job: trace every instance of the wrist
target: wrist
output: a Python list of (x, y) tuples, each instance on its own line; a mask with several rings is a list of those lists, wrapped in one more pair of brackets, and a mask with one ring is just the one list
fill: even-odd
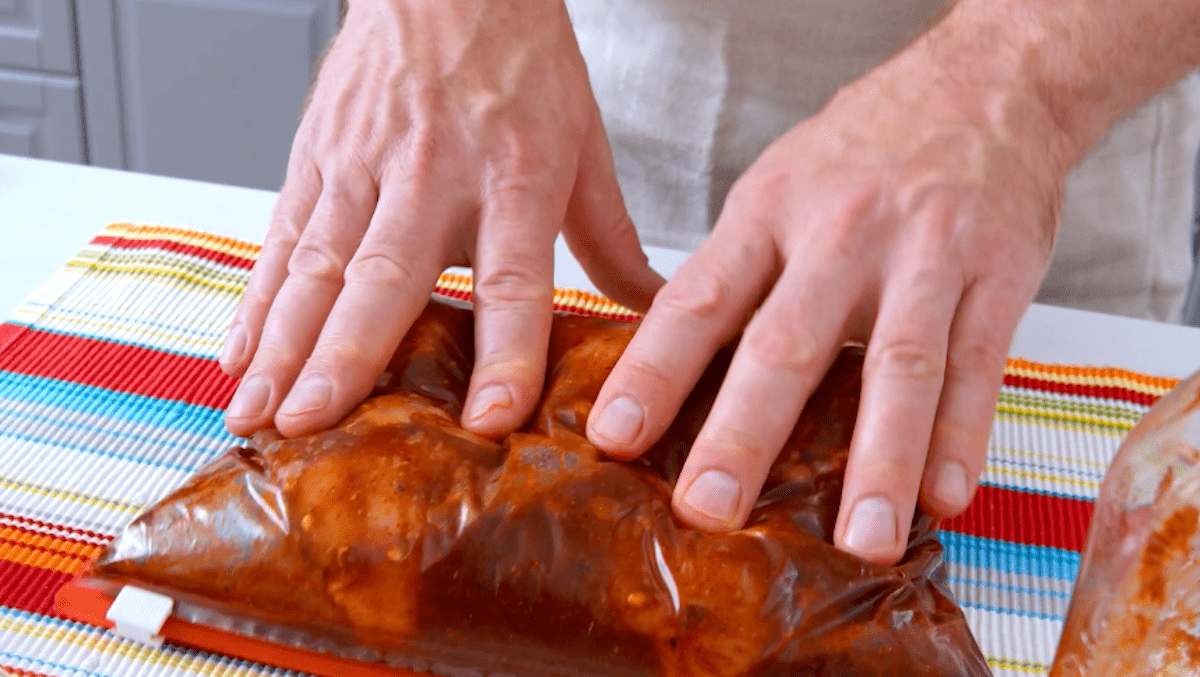
[(988, 126), (998, 136), (1019, 145), (1038, 149), (1039, 156), (1053, 162), (1055, 173), (1063, 177), (1098, 139), (1110, 122), (1100, 107), (1081, 105), (1081, 99), (1069, 95), (1047, 78), (1044, 65), (1048, 36), (1036, 26), (1023, 24), (1009, 16), (998, 16), (1009, 10), (963, 10), (961, 2), (945, 20), (920, 39), (902, 57), (916, 77), (924, 77), (936, 91), (935, 96), (947, 98), (975, 123)]

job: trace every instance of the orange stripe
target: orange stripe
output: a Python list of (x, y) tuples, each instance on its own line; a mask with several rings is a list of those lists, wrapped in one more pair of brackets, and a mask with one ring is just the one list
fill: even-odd
[(26, 546), (0, 541), (0, 559), (23, 565), (70, 574), (76, 573), (91, 561), (92, 557), (76, 554), (66, 554), (35, 547)]
[(153, 225), (140, 225), (129, 223), (111, 223), (102, 231), (102, 235), (116, 235), (129, 239), (170, 239), (200, 246), (216, 251), (237, 252), (237, 255), (252, 259), (257, 257), (261, 250), (261, 246), (238, 239), (184, 228)]
[(86, 555), (99, 552), (104, 546), (33, 531), (14, 526), (8, 526), (0, 525), (0, 538), (18, 541), (22, 543), (55, 550), (66, 553), (77, 553)]
[(1178, 385), (1178, 379), (1151, 376), (1117, 368), (1085, 367), (1081, 366), (1038, 363), (1019, 358), (1008, 360), (1008, 370), (1027, 370), (1040, 372), (1045, 380), (1074, 382), (1081, 379), (1099, 384), (1106, 384), (1115, 380), (1159, 390), (1168, 390)]

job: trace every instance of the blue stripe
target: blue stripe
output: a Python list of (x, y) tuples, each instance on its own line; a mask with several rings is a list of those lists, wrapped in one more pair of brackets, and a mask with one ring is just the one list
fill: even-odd
[(55, 669), (69, 672), (73, 674), (85, 674), (90, 676), (107, 677), (107, 673), (102, 673), (94, 671), (86, 671), (79, 667), (50, 661), (34, 657), (20, 655), (0, 650), (0, 657), (10, 660), (14, 663), (18, 663), (25, 662)]
[[(180, 472), (191, 475), (200, 467), (196, 465), (185, 465), (132, 454), (121, 453), (100, 449), (94, 446), (74, 444), (66, 442), (52, 440), (38, 436), (18, 434), (6, 431), (0, 431), (0, 438), (7, 438), (19, 441), (62, 449), (66, 449), (123, 461), (127, 461)], [(194, 450), (201, 453), (207, 452), (206, 456), (211, 456), (217, 450), (207, 450), (201, 447)], [(151, 447), (150, 451), (157, 451)]]
[[(114, 427), (71, 421), (59, 417), (20, 411), (3, 406), (4, 398), (0, 398), (0, 434), (2, 434), (8, 420), (15, 419), (62, 429), (87, 433), (94, 437), (99, 436), (110, 437), (122, 441), (127, 441), (134, 445), (152, 444), (162, 448), (178, 449), (184, 451), (195, 451), (205, 443), (219, 444), (228, 442), (222, 438), (204, 438), (195, 442), (186, 442), (157, 435), (148, 435), (119, 430)], [(118, 423), (125, 423), (117, 419), (105, 419)]]
[(999, 583), (956, 576), (949, 576), (951, 581), (967, 586), (995, 589), (1014, 593), (1036, 595), (1066, 599), (1070, 599), (1070, 593), (1066, 592), (1012, 585), (1008, 585)]
[(982, 610), (1000, 614), (1056, 621), (1061, 622), (1065, 620), (1065, 616), (1008, 608), (1004, 608), (958, 600), (959, 604), (965, 608), (970, 608)]
[(1026, 575), (1057, 579), (1073, 583), (1079, 567), (1080, 553), (1049, 547), (1028, 545), (977, 537), (943, 530), (939, 535), (945, 549), (947, 561), (960, 565)]
[(0, 396), (85, 413), (102, 415), (144, 425), (164, 428), (232, 442), (236, 439), (224, 430), (223, 415), (220, 410), (179, 401), (118, 392), (102, 388), (53, 379), (0, 371)]

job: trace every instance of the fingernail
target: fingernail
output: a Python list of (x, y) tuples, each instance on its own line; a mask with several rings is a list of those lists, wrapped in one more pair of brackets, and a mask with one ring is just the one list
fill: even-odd
[(895, 546), (897, 539), (897, 515), (891, 504), (887, 499), (875, 496), (860, 500), (854, 508), (844, 538), (845, 545), (856, 553), (865, 555), (890, 552)]
[(482, 418), (494, 409), (505, 408), (510, 408), (513, 402), (510, 389), (505, 386), (497, 384), (490, 384), (479, 390), (473, 399), (469, 419), (474, 420)]
[(688, 488), (683, 497), (683, 502), (693, 510), (714, 519), (727, 523), (733, 522), (740, 499), (742, 485), (731, 475), (721, 470), (711, 469), (699, 475)]
[(310, 375), (297, 383), (293, 388), (278, 411), (284, 415), (297, 415), (323, 409), (330, 403), (332, 396), (332, 386), (328, 379), (320, 375)]
[(223, 350), (218, 362), (224, 365), (230, 365), (238, 362), (243, 358), (248, 342), (248, 336), (244, 329), (240, 324), (236, 324), (231, 329), (224, 343)]
[(261, 415), (269, 402), (271, 395), (271, 383), (265, 376), (256, 375), (242, 381), (226, 410), (226, 415), (231, 418), (238, 419), (255, 418)]
[(620, 444), (632, 444), (639, 433), (644, 421), (644, 411), (641, 405), (628, 396), (621, 396), (611, 401), (601, 411), (595, 422), (591, 426), (593, 432), (609, 441)]
[(966, 468), (959, 462), (945, 462), (938, 468), (934, 484), (933, 491), (935, 498), (946, 506), (955, 507), (965, 507), (969, 500)]

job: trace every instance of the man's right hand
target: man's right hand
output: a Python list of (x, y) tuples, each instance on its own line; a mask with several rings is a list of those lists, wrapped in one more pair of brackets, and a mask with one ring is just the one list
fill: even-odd
[(243, 379), (226, 413), (226, 427), (239, 436), (273, 425), (289, 437), (331, 426), (368, 393), (428, 298), (441, 270), (455, 264), (475, 267), (476, 363), (463, 417), (464, 427), (485, 435), (505, 434), (521, 425), (534, 405), (542, 384), (552, 308), (554, 243), (559, 230), (598, 288), (617, 301), (644, 310), (663, 281), (648, 266), (618, 188), (600, 117), (562, 0), (355, 0), (326, 59), (294, 143), (287, 174), (263, 248), (225, 344), (221, 367)]

